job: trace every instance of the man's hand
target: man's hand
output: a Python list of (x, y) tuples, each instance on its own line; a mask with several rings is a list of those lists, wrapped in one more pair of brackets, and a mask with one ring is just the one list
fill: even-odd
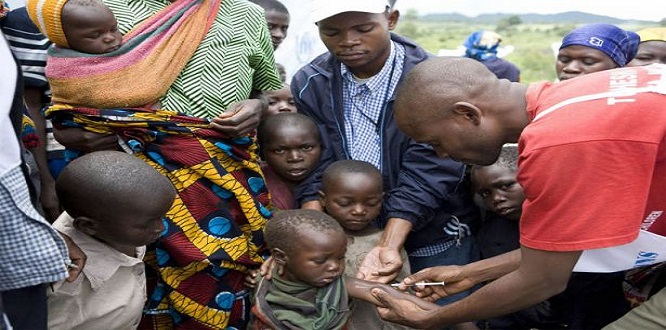
[(377, 246), (368, 253), (359, 267), (356, 277), (360, 279), (383, 283), (388, 283), (396, 278), (403, 265), (403, 262), (399, 251), (392, 248)]
[(65, 242), (67, 246), (70, 258), (72, 265), (69, 265), (68, 268), (69, 275), (66, 280), (68, 282), (73, 282), (79, 275), (83, 269), (86, 263), (87, 257), (83, 251), (73, 241), (70, 237), (62, 233), (59, 233)]
[(263, 108), (263, 103), (257, 99), (249, 99), (232, 103), (226, 111), (211, 120), (211, 127), (219, 131), (227, 134), (233, 137), (237, 137), (249, 134), (251, 132), (257, 128), (261, 119)]
[(70, 128), (58, 129), (54, 128), (54, 136), (56, 140), (67, 148), (81, 151), (85, 153), (103, 150), (119, 150), (118, 139), (117, 135), (107, 134), (101, 134), (88, 131), (81, 128)]
[[(398, 287), (398, 289), (405, 291), (411, 285), (415, 285), (411, 287), (415, 292), (417, 296), (429, 301), (433, 302), (441, 298), (454, 294), (468, 290), (476, 284), (472, 279), (468, 278), (464, 275), (463, 266), (440, 266), (428, 268), (422, 270), (405, 278)], [(444, 282), (445, 284), (441, 286), (437, 285), (431, 286), (418, 286), (419, 282)]]
[(371, 290), (372, 295), (385, 307), (377, 307), (378, 313), (382, 319), (395, 323), (421, 329), (426, 329), (432, 326), (430, 320), (434, 313), (439, 307), (433, 304), (419, 303), (417, 300), (400, 298), (393, 295), (380, 288), (375, 288)]

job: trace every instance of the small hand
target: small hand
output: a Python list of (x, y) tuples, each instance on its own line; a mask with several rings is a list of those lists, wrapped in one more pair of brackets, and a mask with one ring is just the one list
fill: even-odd
[(221, 132), (228, 134), (233, 137), (237, 137), (249, 134), (258, 126), (261, 119), (263, 108), (263, 104), (260, 100), (254, 99), (249, 99), (233, 103), (221, 114), (211, 120), (211, 127)]
[(72, 265), (69, 265), (68, 268), (69, 275), (66, 280), (68, 282), (73, 282), (79, 275), (83, 269), (86, 263), (87, 257), (83, 251), (73, 241), (69, 236), (62, 233), (60, 233), (61, 237), (62, 237), (66, 244), (68, 249), (69, 255)]
[(427, 328), (433, 326), (429, 318), (433, 316), (434, 312), (438, 310), (439, 306), (423, 302), (422, 304), (416, 299), (408, 299), (395, 296), (381, 288), (373, 288), (371, 293), (379, 302), (383, 307), (377, 307), (378, 313), (382, 319), (392, 322), (416, 328)]
[(255, 288), (257, 283), (256, 278), (259, 273), (259, 271), (255, 269), (251, 270), (249, 270), (244, 280), (244, 285), (248, 288), (253, 289)]
[(378, 247), (372, 249), (366, 256), (359, 267), (356, 277), (365, 280), (383, 283), (388, 283), (396, 278), (403, 264), (399, 251), (391, 248), (383, 247)]

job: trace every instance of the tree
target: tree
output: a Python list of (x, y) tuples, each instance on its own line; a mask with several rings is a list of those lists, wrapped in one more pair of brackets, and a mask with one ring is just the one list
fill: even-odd
[(515, 15), (513, 15), (508, 18), (507, 17), (507, 22), (509, 26), (513, 26), (522, 24), (522, 21), (519, 16)]
[(496, 31), (501, 32), (509, 31), (511, 30), (516, 26), (522, 24), (522, 21), (519, 16), (515, 15), (513, 15), (506, 18), (502, 19), (498, 21)]

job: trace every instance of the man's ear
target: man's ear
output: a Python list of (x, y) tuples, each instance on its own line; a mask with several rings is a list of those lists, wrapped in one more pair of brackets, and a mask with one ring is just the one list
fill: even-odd
[(460, 101), (462, 102), (457, 102), (452, 106), (452, 110), (454, 114), (462, 116), (467, 120), (471, 122), (475, 125), (479, 125), (480, 123), (482, 113), (477, 107), (470, 103)]
[(78, 217), (74, 218), (73, 225), (76, 229), (90, 236), (95, 236), (98, 230), (97, 227), (97, 222), (93, 219), (83, 216)]
[[(397, 25), (399, 20), (400, 14), (399, 10), (390, 10), (388, 14), (387, 13), (388, 23), (388, 30), (391, 31), (395, 29)], [(361, 1), (363, 0), (359, 0), (357, 1)]]
[(275, 248), (271, 249), (271, 254), (273, 257), (276, 263), (281, 266), (285, 266), (287, 264), (288, 260), (288, 255), (282, 250), (278, 248)]

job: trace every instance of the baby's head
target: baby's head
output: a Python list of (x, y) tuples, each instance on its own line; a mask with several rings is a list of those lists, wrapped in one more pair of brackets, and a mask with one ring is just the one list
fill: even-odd
[(26, 4), (29, 16), (43, 34), (55, 44), (61, 47), (68, 48), (84, 53), (97, 54), (109, 53), (118, 49), (121, 44), (122, 36), (118, 29), (115, 17), (109, 8), (99, 0), (28, 0)]
[(121, 251), (155, 242), (164, 229), (162, 218), (172, 205), (175, 197), (175, 191), (171, 182), (148, 164), (136, 157), (122, 152), (112, 151), (100, 151), (83, 155), (67, 165), (56, 181), (56, 192), (63, 208), (74, 220), (74, 226), (80, 231), (96, 238)]
[(320, 211), (305, 209), (279, 211), (268, 221), (264, 230), (266, 243), (277, 264), (284, 268), (284, 278), (290, 281), (304, 283), (316, 287), (323, 287), (334, 281), (343, 274), (345, 267), (345, 255), (347, 247), (347, 237), (342, 228), (335, 220), (328, 215)]
[(522, 205), (525, 198), (522, 187), (517, 181), (516, 176), (518, 168), (518, 148), (514, 145), (504, 145), (497, 160), (494, 164), (486, 166), (473, 166), (471, 170), (472, 191), (481, 197), (486, 208), (494, 213), (513, 220), (519, 220), (522, 212)]
[(262, 157), (274, 172), (284, 180), (293, 183), (298, 183), (305, 179), (316, 167), (320, 161), (321, 151), (321, 142), (318, 128), (312, 119), (302, 114), (296, 113), (280, 113), (263, 118), (258, 128), (257, 137)]
[(326, 168), (323, 173), (321, 190), (319, 192), (319, 198), (326, 212), (340, 223), (343, 228), (350, 231), (357, 231), (366, 227), (377, 218), (381, 210), (383, 199), (383, 184), (381, 174), (377, 168), (371, 164), (363, 161), (353, 160), (341, 160), (333, 163)]
[(282, 89), (276, 90), (266, 91), (264, 92), (268, 100), (268, 106), (264, 116), (274, 115), (278, 113), (289, 112), (295, 113), (297, 110), (291, 90), (289, 84), (283, 83)]

